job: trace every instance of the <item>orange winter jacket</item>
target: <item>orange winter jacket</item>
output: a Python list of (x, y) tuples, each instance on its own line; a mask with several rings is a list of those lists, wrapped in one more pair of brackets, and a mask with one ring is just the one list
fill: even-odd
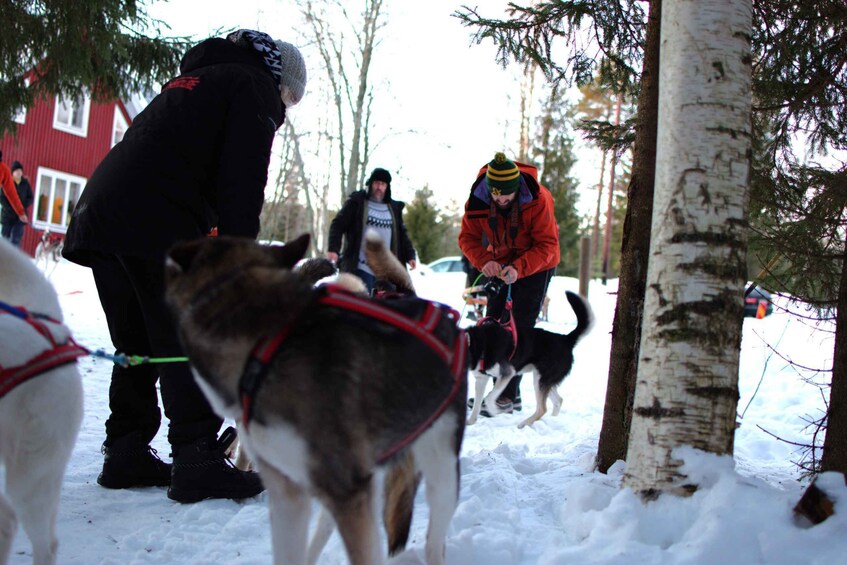
[(2, 185), (2, 190), (12, 208), (19, 217), (27, 214), (18, 195), (16, 186), (9, 167), (6, 163), (0, 162), (0, 185)]
[(502, 265), (512, 265), (517, 271), (519, 278), (556, 267), (560, 260), (558, 225), (554, 213), (554, 204), (551, 192), (537, 181), (537, 167), (515, 161), (521, 173), (521, 185), (513, 205), (519, 207), (517, 211), (502, 211), (493, 204), (487, 185), (485, 176), (487, 164), (481, 168), (467, 201), (458, 240), (459, 246), (466, 257), (479, 271), (489, 261), (496, 261)]

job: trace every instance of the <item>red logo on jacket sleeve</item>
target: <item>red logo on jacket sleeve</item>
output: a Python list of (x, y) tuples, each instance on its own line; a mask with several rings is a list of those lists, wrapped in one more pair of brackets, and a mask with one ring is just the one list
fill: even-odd
[(200, 83), (200, 78), (192, 76), (182, 76), (174, 79), (170, 81), (164, 86), (163, 91), (173, 88), (181, 88), (189, 90), (193, 90), (196, 85)]

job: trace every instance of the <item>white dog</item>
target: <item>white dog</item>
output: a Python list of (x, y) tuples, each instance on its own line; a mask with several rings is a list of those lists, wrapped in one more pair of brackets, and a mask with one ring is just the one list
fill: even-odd
[(7, 563), (13, 537), (19, 520), (32, 543), (34, 564), (52, 564), (56, 562), (58, 542), (55, 530), (62, 480), (82, 421), (84, 389), (74, 360), (85, 352), (70, 339), (70, 331), (61, 323), (62, 315), (56, 291), (30, 259), (6, 240), (0, 239), (0, 391), (0, 464), (5, 465), (6, 483), (5, 494), (0, 491), (0, 563)]

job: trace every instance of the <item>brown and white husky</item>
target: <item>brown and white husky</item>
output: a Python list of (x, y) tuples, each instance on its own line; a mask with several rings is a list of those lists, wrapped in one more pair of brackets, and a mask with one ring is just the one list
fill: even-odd
[[(458, 457), (464, 430), (467, 367), (462, 333), (450, 319), (460, 347), (445, 358), (418, 336), (389, 324), (375, 323), (359, 310), (373, 302), (350, 293), (338, 295), (336, 302), (322, 300), (326, 292), (292, 269), (309, 247), (307, 234), (281, 247), (263, 247), (247, 239), (219, 237), (178, 245), (168, 254), (166, 296), (198, 382), (218, 414), (238, 421), (240, 438), (268, 490), (275, 563), (306, 563), (310, 500), (314, 495), (334, 519), (352, 564), (371, 564), (385, 561), (378, 539), (376, 477), (387, 473), (385, 519), (391, 553), (404, 548), (418, 472), (426, 483), (430, 515), (425, 552), (427, 564), (443, 564), (447, 529), (457, 503), (459, 483)], [(353, 309), (338, 307), (337, 302), (354, 302)], [(269, 342), (277, 349), (268, 356)]]
[(56, 521), (63, 477), (81, 425), (83, 413), (83, 390), (80, 374), (74, 361), (82, 352), (70, 342), (70, 332), (62, 323), (62, 313), (56, 292), (32, 260), (5, 240), (0, 239), (0, 299), (3, 305), (0, 315), (0, 451), (0, 462), (5, 468), (5, 494), (0, 491), (0, 563), (6, 563), (19, 521), (33, 545), (33, 564), (55, 564), (57, 557)]

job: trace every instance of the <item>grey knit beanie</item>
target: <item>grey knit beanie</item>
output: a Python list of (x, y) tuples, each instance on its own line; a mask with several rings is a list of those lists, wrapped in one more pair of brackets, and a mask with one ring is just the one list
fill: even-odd
[(305, 65), (302, 55), (296, 47), (289, 43), (279, 40), (274, 40), (267, 33), (246, 29), (241, 29), (227, 35), (227, 39), (243, 48), (253, 50), (261, 57), (264, 64), (272, 76), (279, 89), (282, 101), (287, 108), (297, 104), (303, 98), (307, 78)]
[(300, 52), (294, 45), (277, 39), (275, 42), (279, 50), (281, 62), (280, 75), (280, 89), (282, 100), (286, 107), (290, 107), (296, 105), (303, 97), (307, 80), (307, 73), (304, 60)]

